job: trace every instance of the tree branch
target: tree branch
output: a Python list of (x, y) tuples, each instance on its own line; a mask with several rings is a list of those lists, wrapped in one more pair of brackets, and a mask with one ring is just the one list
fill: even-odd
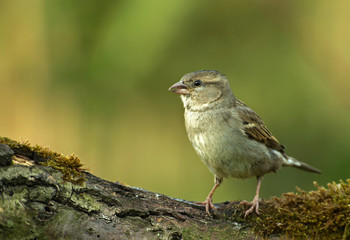
[[(66, 157), (39, 146), (32, 146), (27, 143), (22, 144), (6, 138), (0, 138), (0, 239), (7, 239), (153, 239), (259, 239), (263, 236), (277, 239), (284, 236), (294, 237), (291, 233), (280, 228), (276, 230), (269, 225), (263, 226), (264, 223), (273, 225), (284, 224), (282, 220), (275, 217), (273, 213), (278, 212), (274, 206), (288, 208), (292, 205), (285, 199), (291, 199), (286, 196), (269, 201), (262, 202), (261, 207), (262, 216), (252, 216), (245, 220), (243, 218), (244, 209), (237, 202), (216, 204), (218, 210), (212, 218), (205, 213), (204, 207), (191, 202), (172, 198), (135, 187), (126, 186), (117, 182), (113, 183), (99, 178), (83, 170), (78, 158), (73, 156)], [(333, 227), (337, 226), (330, 236), (344, 237), (349, 236), (348, 228), (350, 219), (348, 214), (344, 221), (339, 221), (338, 225), (328, 224)], [(302, 234), (309, 233), (312, 237), (314, 228), (310, 228), (308, 233), (305, 229)], [(322, 232), (330, 234), (329, 230)], [(268, 215), (273, 218), (267, 219)], [(300, 192), (298, 196), (304, 195)]]

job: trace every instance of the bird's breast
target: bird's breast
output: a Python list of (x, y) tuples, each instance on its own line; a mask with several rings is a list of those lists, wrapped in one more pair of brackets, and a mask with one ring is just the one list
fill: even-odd
[(195, 150), (201, 159), (216, 176), (223, 177), (245, 178), (261, 174), (256, 166), (269, 165), (269, 155), (265, 146), (255, 141), (248, 139), (246, 135), (241, 130), (240, 124), (243, 124), (238, 117), (235, 112), (215, 111), (195, 112), (185, 111), (185, 120), (188, 136)]
[[(243, 135), (238, 129), (237, 127), (232, 127), (236, 124), (240, 124), (232, 112), (209, 111), (203, 112), (195, 112), (185, 111), (185, 117), (186, 129), (190, 140), (195, 150), (202, 160), (215, 175), (226, 177), (232, 176), (232, 170), (236, 171), (244, 177), (248, 173), (245, 173), (246, 163), (240, 160), (242, 154), (239, 148), (239, 143), (240, 139)], [(238, 175), (234, 173), (235, 176)]]

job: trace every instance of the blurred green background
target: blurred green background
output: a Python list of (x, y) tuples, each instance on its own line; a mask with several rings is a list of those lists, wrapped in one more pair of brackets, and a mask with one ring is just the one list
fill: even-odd
[[(323, 175), (316, 175), (290, 168), (283, 169), (276, 174), (265, 175), (260, 196), (265, 197), (295, 190), (295, 185), (307, 190), (314, 189), (312, 183), (315, 179), (322, 185), (330, 181), (349, 178), (350, 164), (350, 43), (350, 2), (321, 0), (307, 1), (252, 0), (236, 1), (220, 0), (216, 1), (182, 0), (172, 1), (150, 0), (119, 1), (113, 0), (94, 1), (88, 0), (33, 0), (29, 1), (3, 0), (0, 4), (0, 100), (1, 106), (0, 135), (49, 147), (66, 155), (75, 152), (90, 172), (104, 179), (121, 182), (174, 197), (200, 201), (204, 199), (213, 185), (213, 176), (195, 154), (185, 132), (182, 104), (178, 96), (169, 92), (168, 88), (186, 73), (204, 69), (216, 69), (228, 75), (234, 94), (258, 113), (281, 143), (287, 146), (287, 153), (322, 170)], [(214, 197), (214, 201), (252, 199), (255, 192), (256, 179), (242, 180), (226, 179)]]

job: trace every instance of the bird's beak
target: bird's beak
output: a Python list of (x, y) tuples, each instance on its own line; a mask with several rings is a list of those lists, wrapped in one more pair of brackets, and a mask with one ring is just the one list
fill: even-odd
[(189, 95), (190, 93), (190, 92), (188, 88), (183, 82), (184, 81), (180, 81), (171, 86), (168, 90), (169, 90), (177, 94), (185, 95)]

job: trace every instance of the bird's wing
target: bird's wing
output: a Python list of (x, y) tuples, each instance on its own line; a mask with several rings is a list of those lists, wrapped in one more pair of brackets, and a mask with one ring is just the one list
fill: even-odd
[(279, 143), (279, 142), (271, 133), (266, 127), (264, 123), (260, 117), (251, 109), (248, 107), (241, 101), (237, 99), (236, 102), (236, 109), (243, 122), (244, 126), (244, 131), (247, 136), (251, 139), (264, 144), (269, 148), (279, 151), (284, 154), (284, 146)]

